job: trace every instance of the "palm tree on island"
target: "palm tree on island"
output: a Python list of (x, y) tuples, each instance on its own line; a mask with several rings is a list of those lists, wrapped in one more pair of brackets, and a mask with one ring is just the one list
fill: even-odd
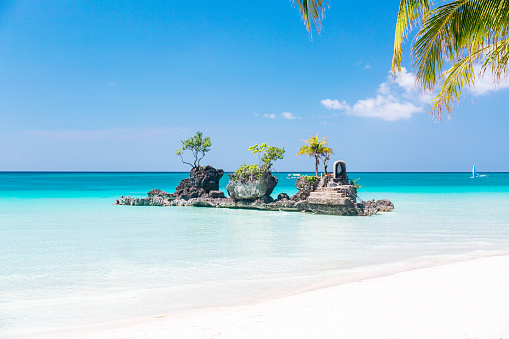
[[(504, 0), (467, 0), (441, 1), (439, 6), (434, 5), (439, 1), (427, 0), (401, 0), (396, 23), (392, 68), (393, 75), (401, 71), (402, 55), (402, 42), (414, 26), (419, 28), (412, 47), (413, 66), (416, 70), (416, 84), (430, 94), (438, 84), (440, 92), (432, 99), (430, 115), (439, 120), (445, 111), (450, 115), (453, 103), (458, 102), (465, 87), (475, 86), (476, 79), (482, 78), (487, 70), (492, 73), (496, 85), (506, 77), (509, 63), (509, 3)], [(310, 35), (311, 31), (310, 20), (314, 23), (315, 29), (320, 32), (324, 9), (328, 2), (320, 0), (293, 0), (298, 5), (301, 16)]]
[(333, 154), (333, 150), (328, 146), (327, 136), (318, 141), (318, 132), (316, 136), (311, 136), (309, 139), (303, 140), (307, 145), (301, 146), (297, 155), (307, 155), (315, 158), (315, 167), (316, 177), (318, 177), (318, 168), (319, 162), (323, 157), (324, 162), (325, 172), (327, 176), (327, 164), (331, 154)]

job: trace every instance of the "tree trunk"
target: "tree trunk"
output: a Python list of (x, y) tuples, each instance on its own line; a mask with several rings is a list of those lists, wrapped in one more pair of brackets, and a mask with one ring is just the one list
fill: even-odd
[(318, 178), (318, 172), (319, 158), (315, 156), (315, 161), (316, 159), (315, 164), (316, 177)]

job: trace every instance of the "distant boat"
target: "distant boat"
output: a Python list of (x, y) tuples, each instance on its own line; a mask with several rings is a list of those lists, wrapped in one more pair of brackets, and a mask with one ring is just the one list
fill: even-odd
[(289, 175), (288, 173), (287, 179), (296, 179), (300, 177), (302, 175), (300, 174), (296, 174), (290, 173)]
[(474, 163), (472, 170), (472, 177), (470, 178), (486, 177), (486, 175), (480, 174), (476, 171), (475, 165)]

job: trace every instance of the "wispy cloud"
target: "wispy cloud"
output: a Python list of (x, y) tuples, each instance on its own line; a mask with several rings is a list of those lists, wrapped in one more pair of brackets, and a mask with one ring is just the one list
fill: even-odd
[(320, 101), (325, 108), (332, 110), (342, 110), (346, 115), (384, 119), (388, 121), (395, 121), (401, 119), (409, 119), (413, 114), (423, 112), (431, 97), (422, 94), (415, 88), (415, 75), (402, 68), (402, 72), (395, 77), (394, 81), (389, 74), (386, 80), (380, 84), (375, 97), (359, 100), (352, 105), (348, 104), (345, 100), (337, 100), (327, 99)]
[(277, 115), (273, 113), (260, 115), (258, 113), (254, 113), (255, 116), (258, 117), (262, 116), (261, 117), (269, 119), (275, 119), (280, 118), (289, 120), (300, 119), (302, 119), (301, 118), (290, 112), (284, 112), (282, 113)]
[(333, 110), (342, 110), (350, 108), (350, 107), (346, 102), (344, 99), (341, 103), (337, 100), (326, 99), (321, 101), (322, 105), (327, 108)]
[(356, 65), (359, 67), (363, 69), (371, 69), (371, 67), (369, 63), (369, 62), (358, 61), (357, 60)]
[(281, 112), (281, 117), (285, 119), (292, 120), (298, 118), (295, 115), (290, 112), (283, 112), (282, 114)]

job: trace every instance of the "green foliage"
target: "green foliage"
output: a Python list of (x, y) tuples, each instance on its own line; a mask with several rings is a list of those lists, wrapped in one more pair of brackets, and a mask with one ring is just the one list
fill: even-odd
[(270, 171), (273, 165), (274, 161), (279, 159), (283, 159), (285, 151), (284, 148), (280, 148), (272, 146), (269, 146), (265, 143), (260, 145), (256, 144), (248, 149), (258, 158), (258, 164), (248, 165), (244, 163), (236, 170), (232, 176), (232, 180), (245, 180), (252, 179), (259, 180), (263, 172)]
[(306, 145), (300, 147), (299, 151), (296, 155), (307, 155), (315, 158), (315, 170), (317, 178), (318, 176), (318, 165), (321, 158), (324, 162), (325, 168), (326, 173), (326, 168), (331, 154), (334, 154), (333, 150), (328, 146), (327, 136), (318, 141), (318, 134), (315, 136), (311, 136), (309, 139), (303, 140), (306, 144)]
[(324, 17), (324, 7), (329, 5), (327, 0), (292, 0), (293, 3), (297, 5), (302, 18), (311, 38), (312, 32), (310, 22), (312, 21), (317, 32), (320, 33), (322, 25), (321, 23)]
[(243, 180), (254, 179), (258, 180), (261, 178), (262, 172), (259, 168), (257, 164), (248, 165), (244, 163), (237, 169), (233, 175), (233, 180)]
[[(181, 140), (182, 147), (177, 150), (174, 154), (181, 157), (182, 162), (191, 166), (194, 168), (196, 167), (200, 167), (200, 161), (202, 160), (206, 153), (210, 151), (211, 144), (210, 137), (203, 137), (202, 132), (198, 131), (196, 135), (186, 140)], [(191, 151), (194, 157), (194, 163), (185, 162), (183, 158), (184, 151), (187, 150)]]
[(259, 163), (258, 164), (260, 171), (270, 171), (274, 161), (284, 158), (284, 154), (285, 152), (284, 148), (280, 148), (272, 146), (269, 146), (265, 143), (260, 145), (256, 144), (248, 149), (258, 158)]
[(393, 75), (402, 71), (402, 42), (412, 29), (417, 27), (418, 31), (413, 40), (411, 55), (413, 62), (413, 67), (416, 71), (416, 84), (429, 93), (434, 93), (435, 87), (440, 87), (440, 91), (431, 101), (431, 115), (439, 120), (444, 113), (451, 113), (454, 102), (459, 102), (464, 89), (475, 85), (477, 79), (483, 77), (486, 71), (491, 72), (494, 79), (494, 84), (498, 84), (507, 77), (509, 54), (509, 32), (508, 34), (509, 5), (506, 0), (461, 0), (456, 1), (416, 0), (401, 0), (396, 25), (392, 66)]
[(313, 176), (303, 175), (302, 178), (309, 183), (312, 184), (319, 179), (318, 178), (317, 176)]
[(362, 185), (357, 184), (357, 182), (361, 179), (359, 178), (355, 178), (357, 179), (350, 180), (350, 184), (356, 187), (356, 189), (359, 189), (363, 187)]

